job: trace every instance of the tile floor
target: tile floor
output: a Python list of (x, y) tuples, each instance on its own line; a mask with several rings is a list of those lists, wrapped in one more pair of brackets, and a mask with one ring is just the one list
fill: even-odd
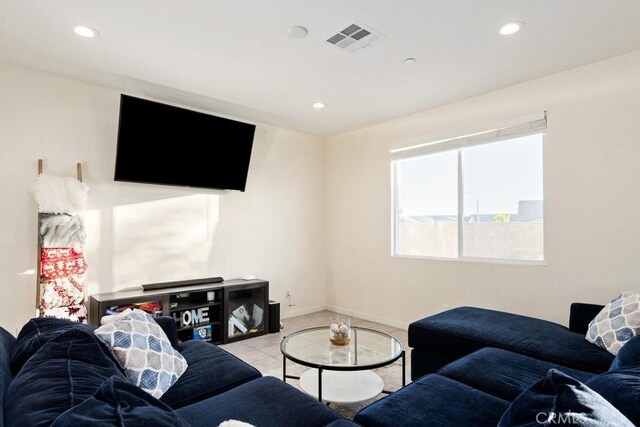
[[(306, 315), (283, 319), (284, 329), (279, 333), (270, 334), (230, 344), (220, 346), (256, 368), (264, 375), (274, 376), (282, 380), (282, 365), (283, 357), (280, 350), (280, 342), (287, 335), (305, 328), (327, 325), (330, 317), (336, 314), (327, 310)], [(394, 336), (403, 346), (407, 352), (406, 363), (406, 372), (407, 384), (410, 380), (410, 362), (407, 331), (390, 326), (353, 317), (350, 317), (352, 326), (360, 326), (380, 331)], [(401, 359), (392, 364), (375, 370), (383, 379), (385, 386), (385, 390), (396, 390), (401, 388)], [(367, 401), (350, 404), (330, 404), (333, 408), (347, 418), (352, 418), (361, 408), (385, 395), (383, 393)], [(287, 374), (298, 376), (308, 369), (308, 368), (287, 360)], [(290, 379), (286, 381), (298, 388), (298, 380)]]

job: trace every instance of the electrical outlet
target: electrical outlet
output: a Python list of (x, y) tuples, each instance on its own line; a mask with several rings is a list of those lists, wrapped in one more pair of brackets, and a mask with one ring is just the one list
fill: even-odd
[(443, 310), (446, 311), (451, 309), (450, 305), (444, 304), (443, 306)]
[(288, 304), (289, 307), (291, 307), (295, 305), (292, 301), (292, 291), (289, 289), (287, 289), (286, 292), (286, 297)]

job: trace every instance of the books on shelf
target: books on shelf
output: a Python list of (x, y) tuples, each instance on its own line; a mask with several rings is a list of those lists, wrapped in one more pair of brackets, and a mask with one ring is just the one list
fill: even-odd
[(259, 327), (262, 323), (263, 319), (263, 309), (256, 304), (254, 304), (253, 311), (253, 323), (254, 328), (255, 328)]
[(120, 305), (110, 306), (106, 309), (105, 314), (109, 315), (114, 314), (118, 314), (130, 308), (133, 309), (139, 309), (144, 311), (150, 314), (155, 317), (162, 316), (162, 304), (158, 302), (154, 301), (149, 301), (147, 302), (136, 303), (126, 304)]
[(239, 330), (241, 334), (247, 333), (248, 329), (240, 320), (233, 316), (229, 316), (229, 336), (233, 336), (236, 335), (235, 330)]

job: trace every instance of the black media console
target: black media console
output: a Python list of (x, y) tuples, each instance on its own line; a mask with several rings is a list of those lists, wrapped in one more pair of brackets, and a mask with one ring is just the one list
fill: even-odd
[(218, 344), (228, 343), (269, 333), (269, 282), (260, 279), (248, 280), (241, 279), (224, 281), (219, 278), (210, 278), (157, 284), (153, 284), (151, 290), (138, 289), (91, 295), (89, 305), (89, 323), (98, 326), (102, 316), (115, 313), (128, 306), (143, 304), (140, 308), (156, 307), (154, 315), (170, 316), (174, 317), (178, 331), (178, 339), (183, 342), (192, 339), (200, 339)]

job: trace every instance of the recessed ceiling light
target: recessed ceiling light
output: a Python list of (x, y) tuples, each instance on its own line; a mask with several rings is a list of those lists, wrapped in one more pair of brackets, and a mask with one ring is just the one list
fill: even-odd
[(85, 37), (93, 39), (94, 38), (100, 37), (100, 33), (99, 33), (95, 30), (92, 28), (85, 25), (79, 25), (73, 29), (73, 32), (82, 37)]
[(99, 37), (99, 35), (98, 31), (94, 29), (87, 26), (77, 26), (74, 28), (74, 32), (78, 35), (87, 38), (95, 38)]
[(525, 24), (522, 22), (514, 21), (516, 22), (510, 22), (504, 25), (499, 29), (499, 33), (502, 35), (511, 35), (516, 33), (521, 30), (524, 26)]
[(325, 103), (321, 102), (316, 102), (313, 104), (313, 108), (317, 109), (321, 109), (325, 107), (326, 105)]
[(308, 35), (308, 31), (305, 27), (299, 26), (290, 26), (288, 30), (289, 35), (294, 38), (304, 38)]
[(414, 64), (416, 61), (416, 59), (411, 57), (410, 58), (406, 58), (403, 62), (408, 65), (410, 64)]

